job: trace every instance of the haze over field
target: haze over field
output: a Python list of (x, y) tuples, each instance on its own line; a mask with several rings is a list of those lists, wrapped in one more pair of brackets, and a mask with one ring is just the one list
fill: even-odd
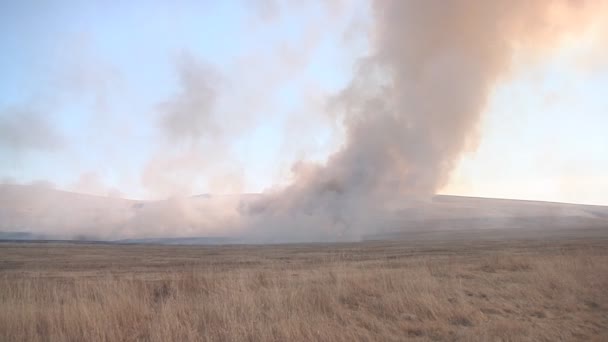
[[(539, 224), (586, 226), (605, 225), (608, 215), (605, 207), (486, 201), (434, 196), (439, 193), (504, 196), (607, 204), (608, 140), (602, 128), (608, 103), (604, 96), (593, 94), (608, 81), (606, 65), (596, 61), (606, 50), (607, 1), (395, 1), (302, 3), (266, 1), (210, 5), (179, 4), (169, 17), (162, 13), (166, 4), (156, 3), (140, 11), (135, 5), (54, 5), (48, 13), (32, 4), (5, 5), (2, 44), (14, 48), (0, 64), (8, 73), (0, 89), (0, 172), (7, 179), (0, 189), (0, 229), (51, 236), (113, 239), (150, 237), (225, 236), (257, 240), (301, 241), (354, 240), (367, 236), (424, 227), (461, 227), (463, 218), (469, 226), (488, 228), (516, 223), (523, 227)], [(537, 109), (537, 96), (558, 103), (537, 112), (512, 113), (523, 107)], [(52, 29), (24, 27), (39, 15)], [(226, 23), (197, 20), (208, 15), (226, 14)], [(10, 38), (22, 30), (26, 33), (23, 44)], [(521, 99), (516, 94), (523, 89), (539, 90)], [(585, 82), (574, 90), (564, 84), (574, 80)], [(481, 156), (478, 161), (467, 157), (479, 147)], [(117, 14), (117, 25), (108, 25), (111, 14)], [(97, 197), (68, 193), (64, 190), (105, 196)], [(543, 80), (525, 80), (537, 72)], [(511, 129), (526, 125), (531, 133)], [(67, 19), (71, 24), (54, 25)]]
[(516, 238), (545, 235), (559, 237), (563, 228), (588, 237), (588, 229), (601, 229), (605, 235), (608, 224), (608, 207), (553, 203), (463, 197), (439, 195), (428, 199), (402, 199), (362, 224), (336, 221), (330, 226), (312, 226), (307, 229), (296, 230), (300, 222), (286, 222), (284, 226), (260, 226), (255, 229), (243, 224), (244, 216), (242, 210), (263, 200), (265, 195), (260, 194), (236, 195), (206, 195), (155, 201), (141, 201), (85, 195), (32, 186), (0, 185), (0, 233), (0, 239), (67, 239), (90, 240), (123, 240), (149, 242), (205, 244), (263, 242), (355, 241), (388, 238), (392, 239), (415, 238), (420, 232), (426, 232), (431, 237), (439, 233), (450, 238), (452, 232), (464, 231), (482, 237), (484, 233), (495, 231), (504, 236), (504, 228), (513, 231), (509, 236)]

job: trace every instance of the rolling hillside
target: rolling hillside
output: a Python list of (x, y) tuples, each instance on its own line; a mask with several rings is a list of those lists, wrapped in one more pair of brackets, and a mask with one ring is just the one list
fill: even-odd
[[(247, 195), (217, 196), (204, 195), (155, 201), (142, 201), (86, 195), (27, 185), (6, 185), (0, 185), (0, 238), (13, 240), (38, 239), (119, 240), (128, 242), (205, 243), (224, 243), (238, 240), (240, 232), (237, 226), (239, 204), (256, 199), (259, 195), (251, 194)], [(608, 207), (544, 202), (437, 195), (428, 201), (406, 200), (396, 205), (378, 220), (377, 229), (374, 233), (360, 236), (364, 239), (390, 239), (417, 236), (413, 233), (438, 234), (445, 232), (474, 231), (504, 229), (521, 232), (527, 232), (540, 229), (556, 231), (595, 228), (608, 230)]]

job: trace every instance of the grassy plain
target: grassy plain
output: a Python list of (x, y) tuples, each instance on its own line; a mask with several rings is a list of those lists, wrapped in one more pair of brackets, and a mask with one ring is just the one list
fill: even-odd
[(407, 241), (374, 241), (344, 244), (308, 244), (253, 246), (189, 246), (35, 243), (0, 243), (0, 341), (401, 341), (405, 340), (490, 341), (608, 341), (608, 238), (573, 238), (519, 240), (511, 239), (487, 239)]

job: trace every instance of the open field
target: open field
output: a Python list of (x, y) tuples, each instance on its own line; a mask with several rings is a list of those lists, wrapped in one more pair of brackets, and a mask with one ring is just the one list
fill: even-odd
[(177, 246), (33, 243), (0, 243), (0, 341), (354, 341), (452, 340), (465, 341), (608, 341), (608, 239), (605, 233), (591, 238), (530, 239), (526, 240), (468, 239), (403, 241), (336, 244), (253, 246)]

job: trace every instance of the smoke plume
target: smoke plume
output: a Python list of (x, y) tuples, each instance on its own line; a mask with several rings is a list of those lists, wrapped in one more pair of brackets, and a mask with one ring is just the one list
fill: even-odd
[(493, 88), (509, 71), (515, 54), (529, 54), (533, 56), (551, 49), (568, 33), (572, 32), (584, 23), (591, 4), (567, 1), (419, 1), (384, 0), (374, 2), (373, 54), (361, 61), (351, 85), (335, 98), (332, 108), (340, 110), (346, 132), (346, 141), (343, 147), (331, 156), (325, 165), (298, 164), (294, 168), (294, 182), (281, 191), (271, 193), (241, 209), (251, 219), (254, 232), (272, 233), (279, 239), (284, 236), (306, 239), (325, 239), (340, 236), (355, 238), (363, 232), (381, 228), (380, 213), (397, 200), (426, 200), (444, 185), (462, 152), (474, 143), (478, 123)]

